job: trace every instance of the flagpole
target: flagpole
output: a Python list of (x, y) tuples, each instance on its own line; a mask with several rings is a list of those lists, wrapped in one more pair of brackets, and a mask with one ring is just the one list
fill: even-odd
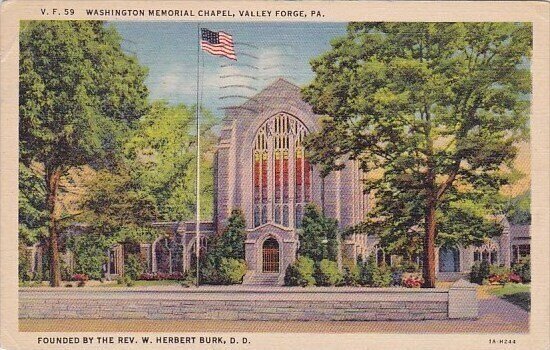
[(195, 226), (196, 233), (196, 286), (198, 287), (200, 282), (199, 277), (200, 272), (199, 270), (200, 266), (199, 262), (200, 256), (200, 123), (199, 119), (200, 111), (199, 90), (200, 56), (200, 22), (197, 25), (197, 69), (196, 92), (196, 228)]

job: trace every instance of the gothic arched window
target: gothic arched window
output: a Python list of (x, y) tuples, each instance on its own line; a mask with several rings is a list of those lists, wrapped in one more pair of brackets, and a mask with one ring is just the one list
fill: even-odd
[(303, 213), (304, 204), (311, 201), (311, 166), (304, 156), (303, 140), (308, 131), (303, 123), (291, 115), (284, 113), (279, 113), (268, 120), (261, 126), (256, 135), (253, 153), (253, 202), (254, 226), (256, 227), (271, 221), (287, 227), (297, 226)]

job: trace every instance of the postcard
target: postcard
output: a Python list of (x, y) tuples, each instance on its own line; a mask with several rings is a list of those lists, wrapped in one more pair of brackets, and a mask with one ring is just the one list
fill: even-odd
[(4, 349), (155, 349), (159, 348), (222, 349), (549, 349), (549, 293), (549, 33), (548, 2), (466, 2), (366, 1), (347, 2), (149, 1), (4, 1), (1, 6), (2, 25), (1, 78), (1, 345)]

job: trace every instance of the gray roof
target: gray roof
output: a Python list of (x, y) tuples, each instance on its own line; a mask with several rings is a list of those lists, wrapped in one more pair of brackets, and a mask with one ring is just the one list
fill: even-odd
[(263, 110), (278, 103), (285, 104), (292, 104), (302, 109), (311, 110), (311, 106), (302, 100), (301, 91), (300, 87), (283, 78), (279, 78), (272, 83), (240, 105), (234, 106), (226, 107), (226, 118), (231, 118), (247, 116), (255, 116)]

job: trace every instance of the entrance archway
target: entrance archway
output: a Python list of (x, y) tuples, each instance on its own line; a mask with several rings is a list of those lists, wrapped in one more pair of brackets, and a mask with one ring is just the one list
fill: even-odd
[(459, 252), (456, 247), (446, 246), (442, 246), (439, 251), (439, 272), (459, 272), (460, 268)]
[(272, 238), (267, 238), (264, 242), (262, 246), (262, 272), (267, 273), (278, 273), (280, 268), (279, 267), (279, 245), (276, 239)]

